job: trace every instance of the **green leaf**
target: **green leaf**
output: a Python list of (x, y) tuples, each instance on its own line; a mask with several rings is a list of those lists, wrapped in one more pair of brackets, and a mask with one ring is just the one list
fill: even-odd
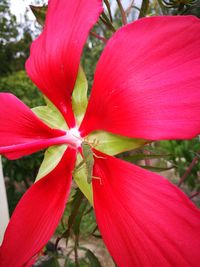
[(52, 146), (50, 147), (46, 150), (44, 155), (44, 159), (40, 167), (35, 181), (37, 181), (45, 176), (49, 173), (57, 166), (61, 159), (64, 153), (67, 148), (67, 145), (60, 145), (56, 146)]
[(45, 267), (60, 267), (58, 260), (54, 257), (51, 256), (51, 257), (46, 260), (42, 261), (42, 266)]
[(134, 154), (136, 155), (132, 155), (127, 157), (123, 157), (124, 160), (131, 162), (137, 162), (139, 160), (149, 159), (153, 159), (166, 158), (172, 156), (168, 154), (168, 155), (152, 154)]
[(168, 167), (160, 167), (150, 166), (142, 165), (138, 165), (139, 167), (155, 172), (160, 172), (169, 170), (175, 168), (174, 166)]
[[(75, 189), (75, 193), (73, 196), (71, 203), (68, 202), (69, 205), (70, 203), (70, 215), (68, 221), (68, 227), (62, 235), (66, 240), (66, 245), (68, 244), (68, 240), (71, 232), (71, 228), (75, 226), (73, 225), (76, 224), (75, 229), (73, 228), (75, 235), (78, 235), (82, 216), (83, 215), (82, 213), (81, 218), (79, 214), (81, 210), (82, 212), (82, 203), (84, 206), (85, 202), (87, 204), (84, 200), (84, 196), (82, 192), (81, 192), (79, 188), (77, 188)], [(76, 218), (77, 219), (77, 223), (76, 220)], [(83, 212), (84, 214), (84, 211)], [(78, 217), (78, 220), (77, 218)]]
[(87, 249), (86, 253), (86, 257), (88, 258), (90, 262), (90, 266), (93, 267), (101, 267), (101, 265), (98, 259), (91, 250)]
[(42, 26), (44, 26), (46, 15), (47, 9), (47, 5), (40, 6), (36, 6), (30, 5), (30, 7), (32, 11), (35, 16), (38, 23)]
[[(76, 170), (76, 167), (73, 174), (73, 177), (75, 181), (78, 186), (90, 203), (93, 207), (93, 198), (92, 185), (87, 182), (87, 175), (85, 165), (83, 165), (82, 168)], [(77, 159), (76, 166), (83, 160), (80, 154), (78, 154)]]
[(45, 101), (49, 104), (46, 106), (41, 106), (33, 108), (32, 111), (46, 124), (50, 127), (55, 129), (59, 129), (66, 130), (68, 129), (66, 122), (63, 117), (59, 111), (50, 101), (45, 98)]
[(72, 226), (73, 231), (76, 236), (78, 236), (80, 233), (80, 227), (82, 219), (84, 215), (85, 210), (87, 206), (87, 203), (85, 198), (85, 201), (82, 201), (81, 205), (75, 218), (75, 220)]
[(87, 80), (85, 76), (85, 74), (81, 66), (80, 65), (75, 86), (73, 91), (72, 98), (72, 105), (73, 109), (76, 119), (77, 125), (81, 125), (80, 124), (84, 116), (87, 106), (88, 102), (87, 95), (88, 85)]
[(132, 150), (143, 146), (149, 142), (149, 141), (142, 139), (129, 138), (103, 131), (96, 131), (90, 134), (89, 134), (87, 138), (88, 142), (92, 144), (95, 149), (109, 155), (115, 155), (123, 152)]
[(108, 0), (104, 0), (104, 2), (107, 8), (109, 15), (110, 20), (112, 23), (112, 14), (110, 4)]

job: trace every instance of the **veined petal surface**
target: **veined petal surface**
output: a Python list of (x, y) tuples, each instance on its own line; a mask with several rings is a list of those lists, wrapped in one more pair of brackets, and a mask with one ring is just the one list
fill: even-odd
[(195, 267), (199, 267), (200, 257), (199, 251), (200, 243), (200, 212), (188, 198), (185, 194), (160, 175), (147, 171), (124, 161), (103, 154), (99, 154), (102, 158), (95, 158), (95, 166), (94, 173), (95, 177), (99, 177), (102, 180), (93, 179), (93, 185), (94, 207), (99, 228), (107, 247), (115, 261), (118, 267), (152, 267), (156, 266), (169, 267), (174, 266)]
[(74, 150), (68, 149), (60, 162), (52, 172), (31, 186), (31, 187), (24, 195), (17, 206), (12, 216), (6, 231), (2, 245), (0, 248), (0, 266), (3, 267), (13, 266), (17, 267), (21, 267), (27, 264), (43, 247), (52, 236), (58, 224), (64, 210), (69, 192), (71, 183), (71, 178), (73, 167), (74, 167), (76, 151)]
[(57, 107), (61, 111), (68, 123), (68, 127), (73, 127), (75, 122), (71, 104), (71, 95), (75, 84), (80, 62), (81, 53), (91, 27), (95, 24), (102, 9), (102, 0), (92, 0), (88, 1), (82, 0), (49, 0), (47, 15), (43, 32), (32, 44), (30, 56), (26, 64), (26, 69), (29, 76), (38, 87)]
[(37, 151), (46, 147), (45, 142), (51, 143), (50, 139), (55, 139), (64, 135), (65, 133), (64, 131), (52, 129), (42, 122), (27, 106), (16, 97), (9, 93), (0, 93), (0, 153), (12, 159), (32, 153)]
[(158, 17), (143, 18), (118, 30), (113, 36), (107, 44), (99, 61), (96, 69), (93, 86), (88, 108), (83, 122), (81, 128), (82, 135), (86, 135), (93, 130), (104, 130), (113, 133), (129, 137), (142, 138), (149, 140), (172, 139), (186, 139), (191, 138), (200, 133), (200, 89), (199, 85), (200, 77), (200, 20), (192, 16), (164, 16)]

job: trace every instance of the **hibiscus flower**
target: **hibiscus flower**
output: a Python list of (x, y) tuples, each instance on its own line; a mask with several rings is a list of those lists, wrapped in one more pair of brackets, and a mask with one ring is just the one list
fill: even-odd
[[(190, 139), (200, 133), (200, 89), (198, 84), (200, 77), (200, 56), (199, 52), (200, 40), (200, 20), (192, 16), (160, 17), (144, 18), (123, 27), (116, 32), (108, 42), (101, 56), (96, 68), (90, 99), (87, 106), (85, 84), (82, 71), (79, 67), (82, 50), (90, 29), (94, 25), (102, 11), (102, 1), (98, 0), (85, 1), (75, 0), (50, 0), (44, 29), (42, 33), (32, 44), (30, 56), (26, 63), (26, 69), (29, 76), (47, 98), (47, 106), (37, 108), (32, 111), (12, 94), (0, 93), (0, 153), (12, 160), (50, 146), (56, 154), (52, 156), (47, 170), (41, 169), (37, 180), (24, 195), (17, 206), (8, 225), (0, 251), (0, 267), (19, 267), (32, 265), (37, 254), (52, 236), (63, 213), (69, 192), (77, 154), (81, 151), (81, 144), (87, 140), (94, 152), (94, 161), (93, 176), (100, 179), (92, 179), (92, 194), (97, 223), (106, 245), (117, 265), (121, 267), (144, 266), (188, 266), (198, 267), (200, 259), (200, 212), (188, 198), (175, 186), (159, 175), (148, 171), (114, 157), (119, 152), (143, 145), (147, 140), (178, 139)], [(96, 138), (98, 142), (94, 148), (91, 144)], [(107, 147), (117, 141), (119, 146)]]

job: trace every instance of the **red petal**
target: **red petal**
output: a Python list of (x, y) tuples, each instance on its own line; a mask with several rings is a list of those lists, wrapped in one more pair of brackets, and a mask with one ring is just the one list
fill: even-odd
[(82, 1), (84, 0), (50, 0), (49, 4), (45, 26), (44, 30), (37, 40), (34, 41), (31, 47), (31, 54), (26, 64), (26, 69), (28, 74), (33, 81), (40, 89), (59, 109), (67, 120), (69, 128), (74, 126), (74, 118), (71, 106), (71, 94), (74, 87), (80, 62), (80, 58), (82, 50), (90, 29), (95, 24), (102, 9), (102, 1), (98, 0)]
[(200, 245), (200, 212), (183, 192), (159, 175), (155, 174), (123, 161), (106, 155), (105, 159), (95, 159), (96, 165), (94, 175), (101, 178), (101, 182), (96, 179), (93, 179), (94, 204), (97, 221), (104, 240), (118, 267), (127, 266), (125, 267), (158, 266), (167, 267), (171, 266), (198, 267), (200, 260), (200, 255), (199, 251)]
[(12, 159), (32, 153), (44, 148), (50, 145), (52, 143), (48, 140), (51, 138), (54, 139), (65, 134), (65, 132), (58, 130), (54, 130), (50, 128), (41, 121), (26, 105), (13, 95), (8, 93), (1, 93), (0, 96), (0, 153), (3, 154)]
[(184, 139), (191, 138), (200, 133), (200, 87), (198, 86), (200, 78), (200, 55), (199, 51), (200, 43), (200, 20), (191, 16), (181, 16), (169, 17), (158, 17), (144, 18), (122, 28), (110, 39), (98, 63), (88, 109), (81, 128), (82, 135), (86, 135), (91, 131), (99, 129), (122, 135), (152, 140), (165, 139)]
[(52, 236), (63, 213), (69, 192), (71, 181), (71, 173), (74, 166), (76, 151), (68, 149), (61, 161), (53, 171), (45, 177), (34, 184), (24, 195), (17, 206), (12, 216), (6, 231), (2, 245), (0, 248), (0, 267), (6, 267), (11, 266), (18, 267), (22, 267), (32, 259), (42, 248)]

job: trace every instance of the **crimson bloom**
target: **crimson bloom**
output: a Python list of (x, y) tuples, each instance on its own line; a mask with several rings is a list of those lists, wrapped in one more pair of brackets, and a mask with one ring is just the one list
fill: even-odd
[[(73, 102), (73, 91), (77, 80), (81, 53), (90, 28), (95, 24), (102, 9), (102, 1), (98, 0), (85, 1), (75, 0), (50, 0), (44, 29), (42, 33), (32, 44), (30, 57), (26, 63), (26, 70), (31, 79), (60, 112), (64, 123), (59, 127), (51, 127), (13, 95), (6, 93), (0, 93), (0, 153), (12, 160), (50, 146), (60, 145), (64, 148), (61, 160), (25, 193), (15, 210), (6, 231), (0, 250), (0, 267), (19, 267), (32, 265), (37, 254), (51, 237), (63, 213), (69, 192), (76, 157), (83, 140), (92, 136), (99, 131), (110, 136), (116, 135), (127, 140), (138, 137), (138, 143), (144, 143), (143, 139), (150, 140), (173, 139), (190, 139), (200, 133), (200, 89), (198, 84), (200, 77), (200, 21), (194, 17), (154, 17), (141, 19), (118, 30), (108, 42), (97, 65), (90, 99), (83, 120), (75, 116), (78, 112)], [(92, 182), (94, 207), (98, 225), (106, 245), (118, 266), (130, 267), (135, 266), (188, 266), (198, 267), (200, 260), (200, 212), (189, 200), (186, 195), (160, 175), (144, 170), (136, 166), (113, 157), (116, 152), (105, 154), (106, 150), (99, 145), (95, 151), (100, 157), (95, 157), (93, 175), (101, 178), (101, 183), (95, 178)]]

